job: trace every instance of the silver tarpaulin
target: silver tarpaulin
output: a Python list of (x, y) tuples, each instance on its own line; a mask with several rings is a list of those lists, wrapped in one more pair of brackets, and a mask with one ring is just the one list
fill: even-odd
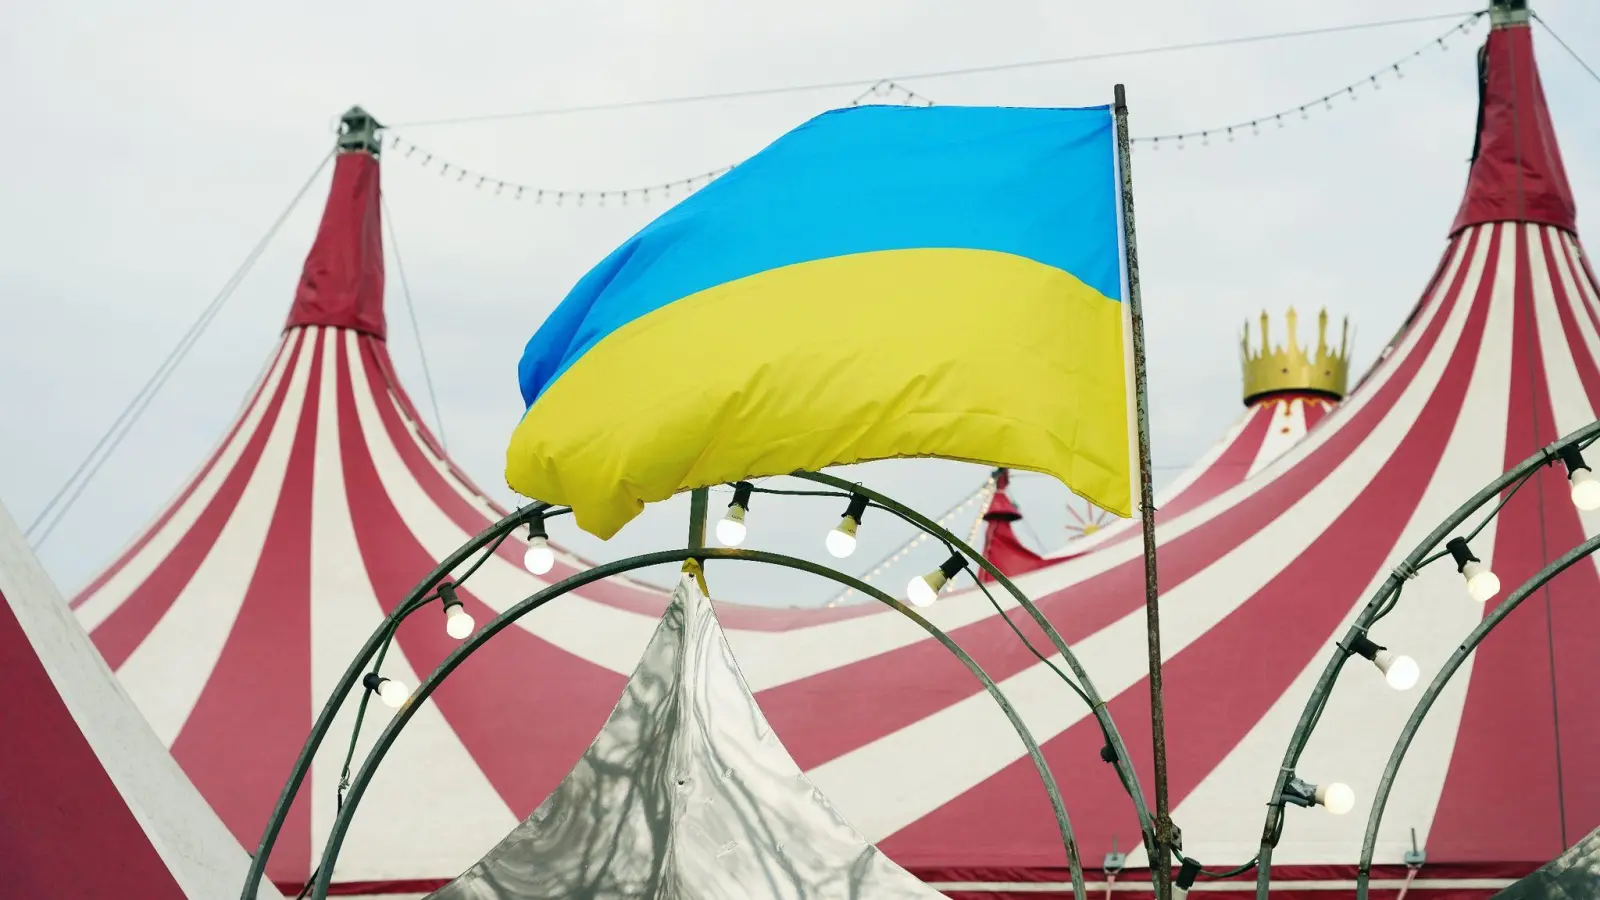
[[(656, 900), (817, 900), (935, 898), (942, 896), (890, 861), (851, 826), (803, 774), (768, 725), (740, 673), (710, 603), (693, 577), (682, 577), (672, 601), (613, 712), (585, 754), (547, 800), (478, 863), (429, 897), (439, 900)], [(560, 685), (534, 685), (523, 689), (560, 690)]]
[(1600, 895), (1600, 830), (1590, 834), (1554, 860), (1494, 896), (1494, 900), (1593, 900)]

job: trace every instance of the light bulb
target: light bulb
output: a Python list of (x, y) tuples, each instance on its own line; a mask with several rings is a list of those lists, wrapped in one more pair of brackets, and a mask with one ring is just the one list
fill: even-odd
[(1485, 603), (1499, 592), (1501, 585), (1498, 577), (1479, 561), (1469, 561), (1463, 566), (1461, 571), (1466, 581), (1469, 595), (1477, 602)]
[(730, 507), (724, 518), (719, 521), (716, 527), (716, 535), (719, 542), (728, 547), (736, 547), (743, 543), (747, 535), (747, 527), (744, 521), (745, 511), (743, 507), (735, 505)]
[(867, 497), (857, 494), (852, 494), (847, 508), (838, 525), (826, 535), (825, 542), (826, 548), (833, 557), (842, 559), (851, 556), (857, 547), (857, 532), (869, 502)]
[(1575, 470), (1570, 476), (1572, 500), (1579, 510), (1586, 511), (1593, 511), (1600, 508), (1600, 482), (1588, 468)]
[(966, 559), (958, 553), (953, 553), (951, 557), (938, 568), (927, 574), (913, 579), (908, 583), (907, 597), (914, 606), (923, 607), (931, 606), (938, 598), (938, 593), (948, 582), (952, 578), (966, 568)]
[(1330, 814), (1337, 815), (1344, 815), (1353, 809), (1355, 802), (1355, 796), (1353, 790), (1346, 784), (1335, 782), (1317, 788), (1315, 793), (1316, 801), (1325, 807)]
[(924, 576), (917, 576), (910, 580), (907, 587), (907, 597), (913, 606), (924, 608), (931, 606), (937, 601), (939, 589), (943, 587), (946, 580), (942, 572), (936, 571)]
[(858, 523), (853, 517), (846, 515), (835, 528), (829, 531), (825, 538), (826, 548), (831, 555), (840, 559), (846, 558), (853, 554), (857, 545), (857, 539), (856, 535)]
[(1414, 658), (1401, 654), (1394, 654), (1387, 650), (1377, 651), (1374, 661), (1377, 667), (1384, 675), (1389, 686), (1398, 691), (1408, 690), (1416, 684), (1420, 675), (1420, 669)]
[(536, 536), (530, 539), (528, 548), (524, 556), (524, 565), (529, 572), (535, 575), (544, 575), (551, 571), (555, 560), (554, 553), (544, 536)]
[(446, 631), (449, 636), (458, 640), (468, 637), (473, 631), (475, 627), (475, 622), (472, 616), (459, 604), (454, 604), (446, 610)]
[(378, 694), (383, 703), (392, 708), (399, 708), (405, 703), (409, 696), (409, 691), (404, 684), (390, 678), (382, 678), (379, 683)]

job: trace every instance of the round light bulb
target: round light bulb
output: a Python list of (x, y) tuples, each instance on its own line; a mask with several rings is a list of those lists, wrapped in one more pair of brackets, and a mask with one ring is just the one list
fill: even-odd
[(1577, 508), (1583, 511), (1593, 511), (1600, 508), (1600, 481), (1589, 469), (1578, 469), (1571, 474), (1571, 497)]
[(1317, 799), (1332, 815), (1343, 815), (1351, 811), (1355, 804), (1355, 795), (1353, 791), (1348, 785), (1336, 782), (1317, 789)]
[(826, 549), (833, 557), (842, 559), (849, 557), (855, 551), (857, 544), (856, 532), (858, 525), (855, 519), (846, 515), (835, 528), (829, 531), (825, 538)]
[(536, 536), (530, 540), (528, 548), (524, 556), (524, 565), (529, 572), (535, 575), (544, 575), (551, 571), (555, 562), (554, 552), (550, 547), (546, 538), (542, 536)]
[(1494, 597), (1499, 591), (1501, 586), (1499, 578), (1490, 570), (1480, 562), (1474, 561), (1468, 561), (1462, 570), (1462, 575), (1466, 578), (1468, 593), (1475, 601), (1483, 603)]
[(1420, 675), (1420, 669), (1414, 658), (1384, 650), (1378, 652), (1374, 661), (1383, 674), (1388, 685), (1395, 690), (1400, 691), (1408, 690), (1416, 684)]
[(389, 678), (384, 678), (379, 685), (378, 692), (380, 698), (384, 704), (392, 708), (399, 708), (405, 703), (409, 696), (409, 691), (404, 684)]
[[(747, 535), (747, 527), (743, 521), (742, 510), (736, 507), (729, 510), (728, 516), (720, 520), (716, 527), (716, 535), (719, 542), (728, 547), (737, 547), (743, 543)], [(735, 511), (740, 512), (739, 516), (735, 517)]]
[(473, 631), (475, 627), (475, 622), (472, 616), (466, 612), (461, 605), (453, 605), (446, 611), (446, 631), (449, 636), (458, 640), (468, 637)]
[(939, 591), (947, 580), (942, 571), (935, 570), (935, 572), (911, 579), (907, 587), (907, 597), (913, 606), (924, 608), (931, 606), (937, 601)]

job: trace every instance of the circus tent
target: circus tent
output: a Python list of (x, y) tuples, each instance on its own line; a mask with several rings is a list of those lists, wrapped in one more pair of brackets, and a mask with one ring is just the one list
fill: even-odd
[[(0, 879), (6, 896), (57, 897), (134, 896), (156, 900), (237, 896), (248, 863), (245, 853), (183, 775), (103, 663), (4, 507), (0, 507), (0, 676), (6, 687), (5, 715), (9, 738), (0, 744)], [(278, 896), (270, 886), (262, 886), (259, 898)]]
[[(1301, 408), (1305, 437), (1256, 466), (1281, 404), (1255, 406), (1212, 458), (1179, 484), (1159, 515), (1172, 795), (1186, 853), (1216, 868), (1250, 859), (1282, 749), (1331, 645), (1390, 567), (1474, 490), (1559, 435), (1594, 420), (1600, 397), (1600, 292), (1577, 239), (1574, 207), (1539, 84), (1526, 14), (1501, 13), (1487, 42), (1478, 142), (1463, 201), (1434, 278), (1374, 368), (1333, 410)], [(454, 466), (421, 422), (395, 375), (383, 339), (378, 147), (370, 118), (349, 118), (325, 215), (273, 364), (224, 441), (178, 497), (72, 605), (135, 702), (233, 833), (252, 847), (320, 701), (364, 637), (429, 567), (502, 512)], [(1064, 861), (1052, 814), (1019, 742), (968, 672), (912, 624), (866, 605), (805, 612), (719, 604), (728, 639), (763, 711), (801, 769), (860, 831), (900, 864), (946, 891), (983, 896), (1062, 889)], [(654, 588), (612, 580), (537, 611), (471, 658), (417, 715), (362, 803), (334, 878), (346, 893), (419, 892), (444, 884), (507, 834), (567, 773), (609, 714), (666, 601)], [(1407, 852), (1427, 853), (1411, 896), (1477, 896), (1535, 869), (1600, 824), (1600, 791), (1586, 775), (1600, 759), (1600, 700), (1585, 686), (1600, 618), (1592, 603), (1600, 573), (1585, 563), (1510, 618), (1439, 700), (1392, 795), (1378, 844), (1379, 882), (1402, 877)], [(980, 593), (954, 591), (930, 611), (1000, 683), (1046, 748), (1089, 863), (1118, 848), (1139, 868), (1138, 827), (1088, 712), (1013, 636)], [(1097, 533), (1018, 581), (1076, 646), (1150, 784), (1140, 550), (1132, 528)], [(1349, 783), (1364, 808), (1413, 699), (1359, 668), (1346, 672), (1299, 769), (1308, 781)], [(1546, 472), (1473, 541), (1473, 550), (1513, 585), (1599, 527), (1571, 506), (1560, 472)], [(1483, 615), (1455, 572), (1436, 565), (1422, 572), (1375, 636), (1432, 672)], [(1294, 809), (1275, 855), (1275, 877), (1333, 896), (1351, 883), (1364, 817)], [(333, 818), (348, 710), (295, 809), (268, 871), (282, 885), (302, 882)], [(548, 576), (527, 574), (520, 539), (503, 546), (462, 595), (478, 622), (584, 563), (563, 553)], [(415, 615), (401, 628), (386, 672), (412, 684), (453, 646), (437, 616)], [(362, 747), (388, 712), (372, 703)], [(1218, 465), (1233, 449), (1251, 465)]]

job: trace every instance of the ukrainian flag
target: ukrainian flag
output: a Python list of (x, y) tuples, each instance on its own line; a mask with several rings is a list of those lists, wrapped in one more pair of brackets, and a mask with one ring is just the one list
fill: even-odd
[(1078, 109), (868, 106), (830, 111), (797, 128), (648, 225), (584, 276), (527, 344), (518, 372), (526, 409), (506, 456), (508, 484), (520, 494), (572, 507), (581, 528), (608, 539), (649, 503), (688, 489), (747, 478), (892, 457), (941, 457), (1052, 474), (1093, 503), (1124, 516), (1130, 515), (1130, 454), (1113, 120), (1109, 107)]

